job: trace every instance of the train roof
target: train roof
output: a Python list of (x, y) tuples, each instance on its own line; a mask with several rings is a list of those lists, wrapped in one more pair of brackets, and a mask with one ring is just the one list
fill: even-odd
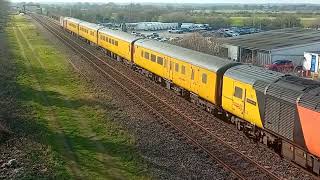
[(64, 18), (68, 21), (78, 24), (82, 22), (85, 22), (83, 21), (75, 18), (69, 17)]
[(320, 112), (320, 86), (317, 88), (315, 88), (310, 91), (302, 96), (299, 101), (299, 105), (303, 106), (304, 107), (315, 111)]
[(104, 33), (104, 34), (112, 36), (116, 38), (121, 39), (123, 40), (131, 43), (136, 40), (140, 38), (135, 36), (134, 36), (128, 33), (122, 31), (114, 30), (107, 28), (102, 28), (104, 29), (100, 29), (99, 32)]
[(137, 41), (136, 40), (135, 45), (136, 45), (155, 51), (183, 61), (203, 68), (206, 69), (217, 72), (217, 71), (226, 66), (234, 64), (238, 64), (232, 61), (218, 57), (206, 54), (196, 51), (177, 46), (166, 43), (161, 42), (149, 39), (141, 39)]
[(97, 30), (103, 28), (105, 27), (97, 24), (96, 24), (84, 21), (83, 21), (78, 25), (82, 26), (95, 30)]
[(284, 74), (277, 72), (268, 70), (264, 68), (256, 66), (243, 64), (245, 65), (240, 65), (232, 67), (225, 72), (225, 76), (235, 79), (239, 81), (253, 85), (258, 81), (262, 81), (266, 83), (272, 83), (276, 81), (282, 77), (282, 76), (286, 76)]

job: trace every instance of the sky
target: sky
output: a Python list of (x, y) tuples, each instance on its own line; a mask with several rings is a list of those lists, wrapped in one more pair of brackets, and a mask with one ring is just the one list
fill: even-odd
[(135, 3), (152, 2), (157, 3), (161, 2), (162, 3), (234, 3), (251, 4), (255, 4), (276, 3), (301, 3), (316, 4), (320, 4), (320, 0), (160, 0), (162, 1), (156, 0), (9, 0), (12, 2), (62, 2), (103, 2), (108, 3), (106, 2), (125, 3), (131, 2)]

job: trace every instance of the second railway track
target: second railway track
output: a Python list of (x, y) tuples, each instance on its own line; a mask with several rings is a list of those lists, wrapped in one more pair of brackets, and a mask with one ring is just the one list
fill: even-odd
[[(252, 160), (226, 142), (200, 123), (199, 120), (187, 115), (179, 110), (136, 82), (133, 78), (127, 76), (110, 65), (83, 47), (71, 38), (65, 35), (57, 25), (50, 24), (50, 23), (41, 17), (33, 15), (31, 16), (64, 43), (78, 53), (92, 65), (96, 69), (103, 74), (106, 78), (110, 79), (122, 89), (131, 100), (135, 102), (159, 119), (163, 125), (173, 128), (178, 134), (203, 152), (210, 158), (222, 165), (227, 170), (231, 172), (236, 177), (240, 179), (280, 179), (282, 178), (275, 175), (257, 162)], [(206, 117), (213, 117), (211, 116), (203, 116)]]

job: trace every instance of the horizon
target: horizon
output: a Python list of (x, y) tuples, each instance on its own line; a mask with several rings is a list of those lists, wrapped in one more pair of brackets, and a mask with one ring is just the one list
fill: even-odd
[(130, 3), (139, 3), (166, 4), (240, 4), (244, 5), (249, 4), (249, 5), (260, 4), (294, 4), (320, 4), (320, 0), (281, 0), (283, 1), (277, 0), (248, 0), (244, 2), (245, 1), (239, 0), (228, 0), (228, 3), (224, 0), (206, 0), (202, 1), (188, 0), (164, 0), (159, 3), (158, 1), (152, 0), (119, 0), (115, 1), (97, 0), (48, 0), (9, 0), (10, 2), (15, 3), (27, 2), (46, 3), (80, 3), (78, 2), (85, 3), (113, 3), (117, 4)]

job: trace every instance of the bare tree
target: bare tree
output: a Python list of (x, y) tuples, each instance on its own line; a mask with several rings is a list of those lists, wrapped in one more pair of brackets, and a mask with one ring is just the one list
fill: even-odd
[(187, 36), (180, 40), (170, 42), (172, 43), (172, 44), (186, 48), (201, 52), (217, 56), (221, 56), (221, 43), (222, 43), (218, 38), (214, 37), (204, 37), (199, 33), (194, 33), (189, 36)]

